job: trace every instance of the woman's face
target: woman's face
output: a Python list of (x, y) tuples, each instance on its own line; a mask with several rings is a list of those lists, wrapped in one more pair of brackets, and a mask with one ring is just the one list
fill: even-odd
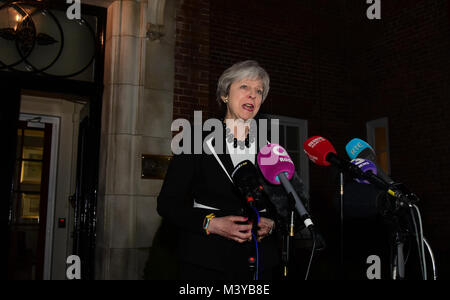
[(222, 96), (222, 100), (227, 103), (227, 111), (225, 119), (241, 119), (245, 121), (254, 118), (258, 112), (260, 108), (262, 102), (263, 90), (263, 85), (261, 80), (257, 79), (257, 80), (244, 79), (242, 80), (233, 82), (230, 87), (228, 96), (226, 97)]

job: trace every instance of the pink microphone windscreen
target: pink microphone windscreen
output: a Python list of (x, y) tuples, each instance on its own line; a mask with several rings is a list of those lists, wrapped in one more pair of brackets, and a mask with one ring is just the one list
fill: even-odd
[(295, 167), (292, 161), (287, 152), (282, 146), (275, 144), (268, 144), (260, 150), (257, 156), (257, 162), (262, 173), (266, 180), (273, 184), (277, 185), (281, 184), (278, 176), (280, 173), (284, 172), (289, 180), (291, 179), (295, 171)]

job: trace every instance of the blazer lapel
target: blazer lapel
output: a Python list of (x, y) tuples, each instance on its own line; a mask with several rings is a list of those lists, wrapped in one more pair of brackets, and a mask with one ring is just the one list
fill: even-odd
[(230, 177), (234, 170), (234, 166), (232, 162), (231, 157), (227, 152), (227, 147), (226, 140), (225, 131), (223, 131), (222, 139), (222, 143), (223, 147), (220, 155), (219, 153), (218, 156), (221, 161), (223, 165), (227, 171)]
[(220, 167), (224, 173), (224, 175), (228, 178), (231, 183), (233, 183), (231, 176), (233, 169), (234, 169), (230, 156), (226, 154), (225, 149), (226, 146), (225, 143), (223, 149), (216, 149), (219, 150), (223, 150), (219, 153), (217, 153), (215, 148), (214, 137), (211, 137), (205, 141), (205, 143), (214, 157), (216, 162)]
[(222, 152), (224, 153), (218, 155), (219, 159), (223, 162), (222, 163), (225, 167), (230, 177), (234, 170), (234, 168), (230, 155), (225, 152)]

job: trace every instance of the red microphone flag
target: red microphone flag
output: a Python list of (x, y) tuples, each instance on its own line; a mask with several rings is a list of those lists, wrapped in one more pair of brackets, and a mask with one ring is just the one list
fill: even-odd
[(332, 144), (326, 139), (320, 136), (313, 136), (305, 141), (304, 146), (304, 151), (311, 161), (318, 165), (325, 166), (329, 166), (330, 164), (326, 159), (327, 155), (330, 153), (338, 154), (337, 153)]

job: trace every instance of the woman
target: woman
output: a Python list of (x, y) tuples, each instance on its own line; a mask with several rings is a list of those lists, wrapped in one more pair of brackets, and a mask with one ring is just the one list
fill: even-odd
[[(214, 155), (203, 153), (198, 155), (192, 154), (176, 155), (170, 165), (162, 189), (158, 198), (158, 213), (180, 228), (178, 251), (179, 259), (179, 274), (181, 279), (237, 279), (248, 280), (256, 277), (260, 279), (271, 279), (272, 270), (277, 266), (279, 256), (277, 252), (276, 239), (271, 234), (274, 228), (274, 220), (268, 215), (269, 207), (258, 207), (260, 217), (256, 233), (245, 214), (245, 204), (231, 179), (231, 175), (236, 165), (245, 160), (249, 160), (255, 164), (255, 157), (257, 153), (257, 139), (251, 133), (250, 127), (269, 91), (269, 75), (254, 61), (244, 61), (231, 66), (219, 78), (217, 90), (217, 100), (224, 109), (224, 151), (216, 151), (210, 148)], [(257, 258), (258, 271), (250, 268), (249, 257)]]

